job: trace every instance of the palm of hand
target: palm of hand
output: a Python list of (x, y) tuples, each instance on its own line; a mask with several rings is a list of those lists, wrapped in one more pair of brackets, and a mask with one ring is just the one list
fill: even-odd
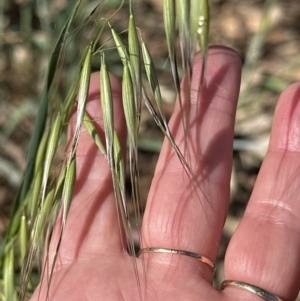
[[(141, 293), (138, 289), (138, 285), (133, 268), (132, 258), (125, 253), (121, 254), (119, 253), (86, 260), (80, 260), (62, 269), (54, 274), (53, 281), (51, 286), (50, 295), (55, 291), (55, 298), (49, 300), (55, 300), (59, 301), (68, 300), (77, 301), (93, 300), (128, 301), (151, 300), (212, 300), (223, 300), (217, 291), (212, 291), (210, 283), (203, 281), (200, 271), (194, 268), (181, 272), (175, 266), (174, 269), (169, 269), (165, 266), (154, 265), (147, 273), (146, 278), (146, 288), (144, 281), (145, 276), (141, 272), (139, 277), (141, 282)], [(141, 299), (139, 293), (147, 294), (147, 299)], [(45, 295), (41, 295), (39, 300), (46, 300)], [(142, 270), (143, 263), (140, 261), (139, 269)], [(187, 266), (192, 267), (192, 262)]]
[[(212, 272), (209, 266), (188, 256), (156, 253), (146, 253), (136, 260), (138, 273), (137, 278), (132, 258), (126, 253), (121, 237), (109, 167), (88, 134), (82, 130), (77, 155), (77, 177), (74, 196), (49, 292), (49, 299), (57, 301), (70, 300), (90, 301), (105, 300), (114, 301), (207, 300), (260, 300), (256, 296), (244, 290), (228, 287), (223, 291), (216, 291), (212, 285)], [(201, 254), (215, 260), (229, 201), (229, 186), (231, 170), (232, 145), (235, 111), (239, 88), (241, 64), (236, 54), (228, 49), (217, 47), (210, 50), (206, 79), (206, 87), (200, 100), (199, 110), (195, 109), (201, 66), (199, 57), (195, 60), (191, 88), (192, 103), (190, 137), (191, 152), (190, 157), (197, 180), (202, 186), (195, 190), (168, 142), (164, 142), (149, 195), (141, 232), (143, 247), (158, 247), (179, 249)], [(300, 130), (300, 126), (295, 117), (300, 114), (295, 95), (299, 95), (299, 85), (294, 85), (282, 96), (275, 119), (269, 150), (245, 215), (229, 246), (225, 261), (225, 278), (247, 282), (273, 292), (286, 300), (294, 300), (299, 289), (300, 239), (300, 227), (293, 217), (300, 214), (300, 210), (295, 201), (300, 192), (300, 185), (290, 185), (291, 179), (299, 184), (300, 180), (295, 180), (300, 164), (294, 154), (300, 151), (300, 139), (292, 134)], [(90, 98), (87, 110), (96, 123), (97, 130), (102, 133), (99, 97), (99, 75), (95, 74), (91, 77)], [(112, 77), (115, 112), (115, 126), (124, 147), (126, 138), (119, 83)], [(177, 104), (170, 123), (170, 127), (179, 146), (184, 149), (184, 132), (181, 127), (179, 106)], [(47, 276), (30, 300), (47, 300)], [(58, 222), (52, 235), (49, 253), (50, 264), (55, 253), (60, 228)], [(291, 256), (287, 257), (284, 248), (288, 244)], [(71, 123), (70, 132), (74, 129)]]

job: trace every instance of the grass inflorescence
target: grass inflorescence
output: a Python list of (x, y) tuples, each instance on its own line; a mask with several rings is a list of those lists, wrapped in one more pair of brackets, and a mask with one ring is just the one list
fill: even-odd
[[(0, 250), (0, 300), (26, 300), (32, 293), (39, 280), (46, 265), (53, 271), (60, 246), (72, 199), (76, 175), (76, 151), (82, 127), (86, 129), (103, 155), (107, 158), (111, 171), (120, 226), (125, 229), (124, 242), (133, 258), (138, 285), (139, 277), (135, 260), (135, 244), (132, 233), (133, 228), (140, 228), (143, 210), (140, 187), (138, 148), (141, 142), (139, 134), (143, 106), (147, 107), (154, 120), (175, 151), (195, 189), (200, 185), (194, 176), (189, 159), (188, 139), (189, 131), (190, 82), (192, 75), (191, 65), (195, 53), (200, 47), (203, 63), (200, 90), (205, 84), (205, 73), (209, 40), (210, 13), (208, 0), (163, 0), (163, 12), (165, 39), (169, 56), (168, 60), (174, 83), (174, 87), (182, 114), (182, 124), (186, 137), (185, 147), (182, 151), (177, 145), (168, 126), (168, 122), (164, 107), (164, 101), (154, 59), (136, 20), (134, 7), (129, 0), (127, 28), (120, 29), (114, 22), (126, 1), (92, 1), (93, 7), (87, 6), (86, 1), (79, 0), (68, 6), (57, 25), (61, 29), (49, 55), (48, 64), (44, 86), (39, 99), (39, 107), (28, 151), (27, 163), (20, 187), (12, 211), (8, 228)], [(122, 94), (127, 133), (127, 150), (121, 150), (120, 138), (115, 130), (113, 117), (114, 111), (109, 73), (111, 60), (116, 61), (122, 74)], [(100, 70), (100, 95), (104, 126), (105, 142), (97, 131), (92, 119), (85, 110), (88, 96), (88, 90), (91, 72), (96, 69)], [(70, 146), (59, 166), (56, 159), (60, 148), (65, 142), (66, 131), (73, 110), (76, 108), (76, 125)], [(48, 249), (51, 230), (58, 218), (61, 218), (60, 238), (56, 247), (56, 257), (49, 259), (46, 254), (42, 262), (42, 252)], [(128, 167), (131, 182), (130, 187), (135, 218), (133, 223), (130, 216), (125, 179)], [(259, 56), (258, 52), (252, 51), (246, 61), (248, 66), (252, 67)], [(261, 49), (264, 35), (256, 35), (260, 47), (251, 44), (255, 51)], [(106, 16), (106, 6), (116, 5), (115, 13)], [(61, 91), (59, 87), (59, 80), (67, 76), (66, 87)], [(184, 76), (186, 85), (180, 93), (180, 80)], [(40, 22), (43, 28), (51, 29), (46, 19)], [(76, 53), (72, 51), (75, 42), (81, 44)], [(263, 24), (262, 34), (266, 33), (269, 24)], [(76, 57), (71, 69), (69, 61)], [(275, 1), (268, 1), (267, 9)], [(51, 272), (47, 284), (51, 286)], [(24, 23), (30, 35), (30, 27)], [(3, 36), (0, 31), (0, 45)], [(183, 94), (186, 104), (182, 103)], [(0, 17), (3, 12), (0, 6)], [(123, 157), (126, 152), (129, 158)], [(24, 10), (24, 16), (29, 10)], [(65, 73), (61, 70), (70, 70)]]
[[(156, 122), (173, 146), (184, 165), (187, 173), (193, 178), (189, 165), (176, 144), (169, 129), (163, 106), (163, 101), (153, 59), (140, 30), (136, 27), (134, 10), (130, 4), (128, 16), (128, 28), (123, 31), (128, 33), (128, 40), (123, 39), (122, 34), (114, 28), (113, 19), (118, 10), (111, 16), (102, 15), (102, 8), (106, 1), (100, 1), (84, 19), (79, 13), (84, 1), (78, 0), (69, 13), (51, 53), (43, 91), (40, 100), (40, 105), (28, 152), (27, 164), (22, 182), (13, 209), (9, 226), (0, 252), (1, 275), (3, 290), (2, 300), (24, 300), (33, 292), (36, 281), (31, 277), (38, 261), (40, 274), (46, 265), (50, 266), (50, 275), (47, 282), (49, 286), (59, 250), (72, 199), (76, 175), (76, 151), (82, 126), (84, 126), (108, 161), (111, 171), (116, 201), (120, 223), (125, 230), (125, 238), (128, 250), (135, 258), (135, 248), (131, 228), (141, 226), (141, 207), (138, 165), (138, 138), (142, 103), (144, 102)], [(190, 23), (190, 1), (164, 1), (164, 17), (169, 56), (175, 87), (178, 95), (180, 94), (178, 64), (175, 44), (177, 27), (179, 28), (181, 48), (185, 73), (190, 72), (191, 56), (195, 41), (190, 41), (189, 30), (197, 30)], [(123, 68), (122, 94), (128, 135), (128, 149), (132, 196), (136, 224), (131, 226), (126, 196), (124, 151), (120, 146), (119, 138), (114, 128), (113, 111), (114, 111), (109, 72), (106, 59), (116, 48)], [(54, 100), (58, 92), (56, 86), (60, 76), (59, 70), (65, 62), (68, 49), (83, 27), (91, 28), (91, 36), (81, 42), (86, 44), (82, 51), (73, 79), (65, 98), (58, 103)], [(100, 77), (101, 104), (103, 115), (105, 141), (102, 140), (86, 110), (86, 106), (92, 65), (95, 60), (99, 61)], [(74, 105), (77, 109), (75, 130), (68, 150), (58, 172), (54, 162), (58, 147), (62, 142)], [(60, 239), (58, 241), (54, 258), (50, 259), (45, 255), (43, 264), (41, 257), (42, 250), (47, 250), (51, 228), (60, 215), (61, 221)], [(115, 47), (107, 46), (101, 35), (110, 31), (111, 39), (115, 42)], [(152, 96), (148, 95), (149, 89), (143, 83), (146, 75)], [(200, 33), (201, 47), (207, 48)], [(21, 276), (17, 276), (17, 270), (21, 268)], [(124, 4), (120, 0), (119, 9)], [(201, 18), (193, 15), (191, 19)], [(150, 100), (154, 97), (154, 103)], [(137, 282), (138, 273), (136, 269)]]

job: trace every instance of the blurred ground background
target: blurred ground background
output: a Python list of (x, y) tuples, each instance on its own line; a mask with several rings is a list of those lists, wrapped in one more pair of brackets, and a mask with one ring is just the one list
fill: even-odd
[[(236, 124), (231, 203), (218, 259), (218, 271), (216, 275), (216, 283), (221, 280), (224, 255), (229, 240), (243, 214), (266, 149), (274, 110), (278, 97), (282, 90), (291, 83), (300, 80), (300, 7), (297, 0), (266, 1), (226, 0), (210, 0), (211, 18), (210, 44), (220, 44), (232, 47), (240, 54), (244, 63), (242, 86)], [(10, 209), (18, 188), (25, 165), (26, 153), (36, 114), (51, 46), (55, 33), (62, 25), (68, 15), (70, 3), (66, 0), (38, 0), (34, 2), (30, 0), (0, 0), (0, 232), (2, 236), (8, 223)], [(175, 93), (167, 63), (167, 51), (162, 20), (162, 0), (143, 0), (135, 2), (136, 22), (139, 27), (156, 63), (165, 102), (165, 112), (170, 117), (175, 99)], [(162, 138), (151, 117), (145, 110), (141, 124), (140, 171), (143, 200), (146, 200)], [(66, 56), (67, 71), (62, 69), (62, 74), (73, 71), (72, 60), (76, 58), (77, 50), (85, 47), (76, 38), (71, 46), (75, 49)], [(128, 11), (126, 7), (113, 19), (115, 28), (120, 32), (127, 28)], [(121, 74), (121, 65), (113, 55), (109, 60), (109, 70), (117, 75)], [(110, 0), (104, 6), (103, 10), (109, 14), (119, 1)], [(88, 14), (98, 1), (86, 1), (86, 10), (82, 14)]]

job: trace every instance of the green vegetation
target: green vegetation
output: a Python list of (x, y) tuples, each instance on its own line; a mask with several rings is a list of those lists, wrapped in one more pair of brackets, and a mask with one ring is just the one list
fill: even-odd
[[(194, 54), (200, 48), (204, 62), (199, 90), (205, 85), (205, 71), (209, 41), (210, 14), (208, 1), (163, 0), (164, 37), (169, 59), (167, 63), (157, 64), (158, 58), (151, 53), (151, 45), (137, 21), (139, 1), (88, 1), (84, 0), (68, 1), (60, 6), (60, 1), (21, 1), (13, 6), (3, 0), (0, 4), (0, 20), (6, 20), (5, 15), (9, 10), (19, 13), (19, 23), (11, 24), (10, 37), (4, 21), (0, 24), (0, 36), (1, 66), (11, 50), (22, 63), (20, 72), (29, 74), (32, 92), (25, 91), (23, 99), (13, 103), (12, 117), (2, 126), (0, 141), (7, 141), (25, 120), (32, 121), (34, 115), (35, 123), (28, 148), (26, 164), (18, 193), (11, 211), (9, 223), (0, 250), (0, 301), (27, 300), (38, 282), (42, 268), (41, 254), (48, 246), (49, 232), (58, 217), (59, 210), (63, 211), (60, 239), (56, 249), (58, 253), (71, 202), (76, 174), (76, 151), (81, 130), (84, 126), (108, 161), (110, 166), (119, 214), (126, 233), (126, 242), (131, 254), (135, 256), (135, 250), (132, 229), (140, 226), (143, 207), (141, 198), (138, 148), (152, 152), (159, 151), (161, 138), (152, 141), (140, 134), (141, 118), (147, 108), (158, 127), (174, 148), (184, 168), (194, 185), (199, 185), (193, 175), (188, 158), (188, 146), (183, 154), (177, 146), (168, 127), (168, 117), (165, 110), (160, 73), (169, 72), (181, 109), (180, 82), (182, 77), (186, 78), (185, 94), (189, 100), (189, 85), (192, 74), (191, 67)], [(277, 1), (268, 0), (263, 11), (261, 25), (253, 37), (245, 57), (244, 88), (241, 95), (240, 110), (254, 105), (261, 97), (252, 97), (258, 94), (264, 95), (270, 90), (279, 93), (291, 80), (285, 77), (267, 75), (258, 83), (252, 77), (262, 53), (267, 33), (272, 28), (271, 13)], [(128, 161), (135, 220), (133, 224), (128, 207), (125, 164), (117, 133), (114, 129), (113, 114), (113, 105), (109, 72), (123, 75), (122, 90), (124, 110), (128, 134)], [(85, 110), (91, 73), (95, 70), (101, 70), (101, 103), (104, 121), (105, 143), (97, 131), (91, 119)], [(74, 106), (77, 110), (76, 127), (69, 152), (61, 155), (66, 135), (67, 126)], [(186, 114), (182, 113), (182, 124), (188, 137), (189, 118), (187, 109)], [(8, 102), (7, 92), (4, 88), (0, 96)], [(0, 171), (5, 169), (5, 160), (0, 159)], [(18, 70), (10, 66), (12, 74)], [(53, 270), (56, 258), (50, 264)], [(34, 110), (38, 103), (39, 110)]]

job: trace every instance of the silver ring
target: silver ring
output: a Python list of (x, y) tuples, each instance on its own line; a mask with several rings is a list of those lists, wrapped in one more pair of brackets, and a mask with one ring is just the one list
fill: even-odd
[(221, 290), (222, 290), (227, 286), (234, 286), (248, 291), (253, 293), (261, 298), (266, 301), (283, 301), (282, 299), (275, 295), (259, 287), (243, 282), (231, 280), (226, 280), (221, 283)]
[(187, 251), (174, 249), (166, 248), (151, 247), (149, 248), (144, 248), (139, 251), (138, 256), (139, 256), (144, 253), (166, 253), (182, 255), (188, 256), (196, 259), (206, 264), (215, 272), (216, 268), (216, 266), (214, 262), (210, 259), (207, 257), (200, 254)]

